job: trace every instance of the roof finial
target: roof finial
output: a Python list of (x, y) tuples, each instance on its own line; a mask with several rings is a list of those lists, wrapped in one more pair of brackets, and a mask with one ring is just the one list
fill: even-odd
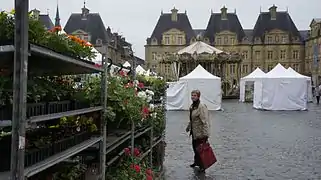
[(49, 15), (49, 9), (47, 7), (46, 11), (47, 9), (47, 15)]
[(287, 14), (288, 13), (288, 9), (289, 10), (287, 5), (286, 10)]
[(187, 10), (185, 10), (185, 14), (187, 14)]
[(260, 13), (262, 13), (261, 7), (262, 8), (260, 5)]
[(234, 14), (236, 14), (236, 7), (234, 10)]
[(56, 27), (60, 27), (61, 26), (60, 22), (60, 18), (59, 9), (58, 0), (57, 1), (57, 7), (56, 11), (55, 24)]
[(84, 5), (84, 8), (86, 8), (86, 0), (84, 0), (84, 4), (83, 2)]
[(161, 15), (163, 15), (163, 8), (161, 11)]
[(211, 9), (211, 14), (213, 14), (213, 9)]

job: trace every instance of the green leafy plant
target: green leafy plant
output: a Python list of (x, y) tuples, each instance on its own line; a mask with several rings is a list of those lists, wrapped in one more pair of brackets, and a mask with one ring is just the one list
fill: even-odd
[[(47, 31), (38, 19), (35, 19), (30, 13), (29, 20), (29, 42), (39, 45), (44, 46), (57, 52), (77, 58), (82, 59), (92, 60), (96, 55), (92, 51), (91, 45), (79, 40), (79, 38), (61, 33), (57, 32), (62, 29), (59, 27), (55, 27), (53, 30)], [(0, 42), (12, 42), (14, 39), (14, 29), (15, 25), (14, 16), (14, 10), (10, 13), (3, 11), (0, 14)]]

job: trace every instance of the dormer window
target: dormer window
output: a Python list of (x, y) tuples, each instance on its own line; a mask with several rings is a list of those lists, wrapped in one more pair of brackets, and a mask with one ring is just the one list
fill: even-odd
[(152, 44), (157, 44), (157, 39), (156, 38), (152, 38)]
[(191, 43), (197, 42), (195, 41), (197, 40), (193, 37), (192, 39), (191, 37)]
[(88, 35), (83, 35), (83, 40), (87, 42), (89, 41), (89, 39)]
[(101, 39), (97, 39), (96, 41), (96, 45), (102, 45), (102, 40)]

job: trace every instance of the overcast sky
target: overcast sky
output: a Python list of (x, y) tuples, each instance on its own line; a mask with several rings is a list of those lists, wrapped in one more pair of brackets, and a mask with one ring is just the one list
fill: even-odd
[[(198, 1), (192, 0), (108, 0), (87, 0), (86, 5), (91, 12), (96, 12), (100, 13), (106, 27), (110, 26), (114, 32), (117, 32), (125, 36), (128, 41), (133, 44), (136, 55), (144, 59), (144, 47), (146, 40), (151, 34), (161, 13), (161, 9), (165, 13), (170, 11), (174, 6), (182, 13), (186, 10), (193, 28), (205, 28), (210, 16), (211, 8), (215, 12), (219, 12), (221, 7), (225, 5), (231, 13), (235, 9), (243, 27), (248, 29), (253, 28), (261, 7), (262, 11), (268, 11), (268, 9), (274, 3), (280, 11), (285, 11), (287, 8), (294, 22), (299, 30), (304, 30), (308, 29), (312, 18), (321, 18), (321, 0), (277, 0), (273, 1), (269, 0), (202, 0)], [(83, 5), (83, 0), (58, 0), (62, 25), (64, 26), (72, 12), (80, 12)], [(57, 2), (57, 0), (29, 0), (30, 4), (29, 9), (37, 8), (43, 13), (49, 12), (50, 17), (54, 20)], [(14, 6), (14, 0), (1, 0), (1, 10), (11, 10)]]

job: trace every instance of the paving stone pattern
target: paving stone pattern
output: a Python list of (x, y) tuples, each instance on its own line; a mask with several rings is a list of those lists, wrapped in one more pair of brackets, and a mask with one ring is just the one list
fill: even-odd
[(261, 111), (253, 109), (251, 104), (238, 103), (237, 101), (227, 101), (222, 104), (224, 111), (216, 112), (211, 112), (211, 136), (210, 141), (216, 154), (218, 161), (214, 166), (207, 170), (206, 175), (199, 174), (194, 170), (188, 166), (192, 161), (193, 154), (191, 144), (191, 139), (185, 131), (186, 124), (188, 123), (188, 111), (168, 111), (167, 116), (166, 141), (167, 145), (166, 149), (165, 166), (166, 180), (192, 180), (196, 179), (217, 180), (321, 180), (321, 105), (309, 104), (309, 111), (299, 112), (301, 111)]

